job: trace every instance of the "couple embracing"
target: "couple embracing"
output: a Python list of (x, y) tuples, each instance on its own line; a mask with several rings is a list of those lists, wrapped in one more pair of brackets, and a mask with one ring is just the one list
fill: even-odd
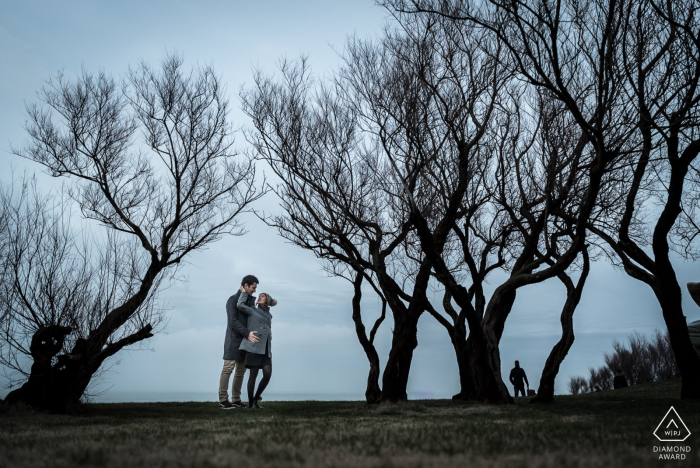
[[(227, 324), (224, 348), (224, 363), (220, 378), (219, 395), (219, 408), (224, 409), (231, 409), (245, 406), (241, 400), (241, 389), (246, 368), (250, 370), (247, 387), (249, 408), (261, 409), (259, 402), (271, 376), (272, 371), (271, 350), (271, 320), (270, 307), (276, 305), (276, 301), (267, 293), (260, 293), (256, 301), (255, 295), (259, 281), (254, 275), (247, 275), (242, 279), (239, 291), (228, 299), (226, 306), (227, 316)], [(228, 398), (228, 385), (232, 372), (234, 376), (232, 386), (232, 403)], [(262, 368), (263, 376), (255, 393), (255, 385), (258, 374)]]

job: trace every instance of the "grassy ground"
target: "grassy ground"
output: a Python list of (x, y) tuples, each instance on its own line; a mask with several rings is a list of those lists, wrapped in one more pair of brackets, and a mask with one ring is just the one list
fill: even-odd
[[(527, 398), (519, 398), (514, 406), (497, 407), (480, 404), (442, 400), (425, 400), (391, 405), (368, 406), (361, 402), (263, 402), (264, 410), (239, 409), (222, 411), (213, 403), (98, 404), (86, 405), (75, 415), (49, 415), (18, 409), (0, 408), (0, 467), (71, 467), (76, 466), (129, 467), (302, 467), (444, 467), (461, 466), (488, 467), (593, 467), (700, 466), (700, 446), (697, 442), (700, 431), (700, 403), (678, 400), (680, 382), (668, 381), (621, 390), (578, 396), (561, 396), (553, 406), (530, 405)], [(681, 445), (692, 447), (685, 461), (659, 461), (653, 446), (663, 445), (651, 434), (672, 404), (693, 434)]]

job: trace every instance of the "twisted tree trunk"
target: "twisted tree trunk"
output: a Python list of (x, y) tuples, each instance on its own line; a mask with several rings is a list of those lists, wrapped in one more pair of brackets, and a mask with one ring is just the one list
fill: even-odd
[[(428, 259), (424, 258), (415, 277), (412, 296), (405, 295), (402, 290), (386, 273), (384, 266), (377, 268), (378, 281), (382, 289), (393, 314), (394, 322), (392, 345), (382, 379), (382, 401), (398, 402), (407, 400), (407, 387), (413, 353), (418, 344), (417, 337), (417, 325), (421, 315), (426, 310), (428, 302), (426, 292), (432, 267)], [(404, 300), (409, 302), (408, 306), (404, 305)]]
[(384, 320), (386, 303), (384, 302), (381, 316), (377, 321), (370, 334), (368, 339), (361, 314), (361, 300), (362, 294), (361, 287), (363, 280), (363, 273), (358, 271), (353, 282), (354, 292), (352, 303), (353, 314), (352, 316), (359, 341), (369, 361), (370, 366), (365, 395), (367, 403), (372, 404), (380, 403), (381, 399), (381, 390), (379, 385), (380, 365), (379, 357), (373, 342), (374, 335), (379, 325)]
[[(153, 336), (152, 326), (148, 325), (124, 340), (120, 340), (120, 345), (108, 354), (88, 355), (71, 353), (58, 355), (66, 338), (72, 331), (69, 327), (53, 326), (40, 328), (33, 336), (30, 350), (33, 361), (28, 380), (20, 387), (9, 393), (3, 403), (7, 405), (22, 403), (34, 408), (51, 412), (63, 413), (71, 406), (79, 404), (81, 399), (91, 380), (106, 358), (114, 354), (123, 347)], [(80, 348), (85, 340), (78, 340), (73, 349)]]
[(30, 351), (33, 361), (28, 380), (19, 388), (9, 393), (3, 403), (9, 405), (22, 402), (30, 406), (55, 411), (61, 411), (67, 400), (71, 399), (70, 378), (65, 366), (70, 356), (60, 356), (56, 365), (52, 365), (52, 359), (61, 351), (66, 337), (73, 330), (69, 327), (58, 326), (40, 327), (34, 334), (30, 346)]
[[(657, 254), (654, 291), (661, 306), (663, 315), (669, 334), (671, 344), (682, 379), (681, 398), (700, 399), (700, 357), (693, 346), (690, 337), (685, 317), (683, 313), (681, 301), (681, 289), (674, 272), (669, 262), (660, 262)], [(663, 264), (668, 263), (668, 267)]]
[(588, 253), (584, 248), (583, 253), (584, 263), (581, 275), (575, 287), (569, 277), (564, 274), (558, 275), (567, 288), (567, 298), (562, 310), (561, 316), (562, 334), (560, 339), (551, 351), (546, 361), (542, 374), (537, 394), (534, 398), (530, 400), (530, 403), (554, 403), (554, 387), (555, 379), (558, 374), (561, 364), (568, 353), (575, 339), (573, 327), (573, 315), (578, 304), (590, 269), (590, 265)]
[(661, 306), (664, 319), (667, 326), (671, 343), (682, 379), (681, 398), (700, 399), (700, 359), (691, 342), (685, 316), (682, 307), (682, 291), (669, 256), (670, 251), (668, 237), (682, 210), (681, 204), (684, 182), (690, 166), (700, 151), (700, 140), (696, 140), (679, 155), (678, 144), (678, 133), (674, 132), (668, 149), (671, 171), (667, 201), (654, 229), (652, 245), (654, 256), (654, 275), (652, 287)]
[(422, 312), (409, 308), (408, 312), (395, 318), (392, 345), (383, 376), (381, 401), (395, 402), (407, 400), (407, 385), (413, 353), (418, 344), (417, 339), (417, 324)]
[(10, 392), (3, 403), (9, 405), (23, 403), (31, 407), (52, 412), (65, 412), (69, 406), (78, 404), (93, 377), (105, 361), (125, 347), (151, 337), (153, 328), (149, 323), (138, 331), (110, 344), (109, 339), (139, 308), (147, 299), (158, 275), (163, 268), (162, 262), (154, 260), (143, 277), (140, 289), (123, 304), (112, 310), (86, 339), (81, 338), (77, 339), (70, 353), (59, 355), (66, 338), (73, 330), (69, 327), (55, 326), (41, 327), (35, 332), (31, 342), (30, 351), (33, 361), (28, 380), (20, 387)]
[(506, 320), (512, 308), (516, 298), (516, 289), (501, 286), (494, 291), (486, 309), (484, 318), (478, 328), (470, 327), (479, 331), (480, 335), (471, 335), (480, 338), (475, 341), (477, 351), (474, 355), (472, 364), (475, 369), (475, 380), (480, 383), (480, 388), (477, 394), (477, 400), (498, 404), (508, 404), (514, 402), (501, 376), (501, 363), (499, 346)]
[(473, 341), (471, 337), (465, 339), (459, 336), (452, 339), (453, 346), (455, 350), (457, 360), (460, 382), (460, 392), (452, 396), (452, 400), (472, 400), (476, 399), (476, 393), (477, 383), (474, 377), (474, 370), (472, 366), (472, 361), (474, 352), (473, 347)]

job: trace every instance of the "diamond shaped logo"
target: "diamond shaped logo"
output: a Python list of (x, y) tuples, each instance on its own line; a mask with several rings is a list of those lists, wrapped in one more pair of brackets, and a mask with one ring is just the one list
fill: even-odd
[(654, 433), (658, 440), (664, 442), (678, 442), (685, 441), (691, 434), (687, 427), (673, 407), (671, 407), (655, 430)]

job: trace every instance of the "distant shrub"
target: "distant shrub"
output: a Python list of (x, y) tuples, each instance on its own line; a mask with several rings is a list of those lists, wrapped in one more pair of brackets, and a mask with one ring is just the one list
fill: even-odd
[(651, 339), (637, 333), (629, 337), (629, 349), (618, 342), (613, 342), (614, 354), (605, 356), (606, 366), (611, 369), (620, 369), (626, 377), (630, 385), (645, 383), (679, 377), (679, 373), (671, 346), (668, 333), (663, 333), (657, 330)]
[(586, 378), (579, 376), (575, 376), (570, 379), (569, 384), (569, 390), (571, 394), (576, 395), (580, 393), (586, 393), (588, 388), (587, 387), (588, 384)]
[(569, 392), (575, 395), (581, 393), (612, 389), (615, 370), (621, 370), (630, 386), (638, 384), (679, 377), (679, 373), (671, 346), (668, 332), (664, 333), (658, 330), (650, 338), (636, 332), (628, 338), (628, 345), (616, 341), (613, 342), (613, 354), (605, 354), (604, 359), (606, 364), (596, 369), (589, 367), (589, 379), (579, 376), (571, 377), (569, 384)]
[(589, 368), (588, 390), (590, 392), (607, 390), (613, 388), (613, 384), (614, 372), (606, 366), (602, 366), (597, 369)]

